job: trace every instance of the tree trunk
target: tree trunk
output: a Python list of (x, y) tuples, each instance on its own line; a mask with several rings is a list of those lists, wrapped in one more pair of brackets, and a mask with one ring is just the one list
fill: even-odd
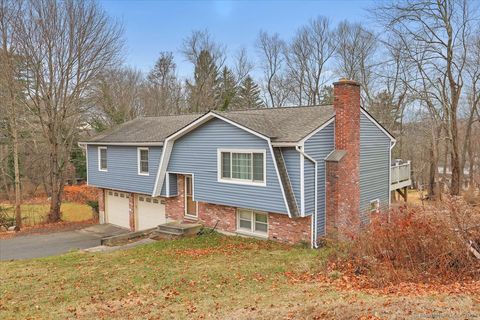
[(469, 187), (471, 190), (475, 190), (474, 173), (474, 164), (475, 158), (473, 154), (473, 152), (471, 148), (471, 144), (470, 142), (469, 155)]
[(17, 125), (15, 119), (14, 119), (11, 130), (12, 130), (13, 155), (14, 165), (14, 169), (15, 201), (15, 231), (20, 231), (22, 226), (21, 202), (21, 195), (20, 178), (19, 159), (19, 155), (18, 144), (19, 146), (18, 137), (18, 130)]
[(441, 195), (438, 185), (438, 138), (441, 132), (441, 128), (440, 126), (437, 128), (432, 128), (431, 133), (431, 137), (430, 160), (429, 175), (428, 188), (428, 192), (429, 198), (434, 200)]
[(461, 186), (461, 175), (464, 173), (460, 171), (460, 159), (458, 141), (458, 132), (456, 115), (452, 115), (451, 130), (451, 149), (450, 153), (451, 157), (451, 166), (452, 170), (451, 179), (450, 194), (453, 196), (457, 196), (460, 194)]
[(437, 166), (437, 162), (435, 159), (435, 153), (432, 146), (430, 150), (430, 157), (431, 157), (429, 170), (428, 191), (429, 198), (434, 199), (436, 198), (437, 194), (436, 190), (436, 186)]
[(59, 155), (59, 147), (55, 137), (52, 140), (54, 141), (50, 147), (52, 148), (50, 152), (50, 168), (51, 172), (50, 177), (51, 197), (50, 204), (50, 211), (48, 217), (48, 222), (57, 222), (61, 220), (61, 213), (60, 209), (62, 197), (63, 189), (63, 172), (62, 168), (60, 168), (58, 159)]

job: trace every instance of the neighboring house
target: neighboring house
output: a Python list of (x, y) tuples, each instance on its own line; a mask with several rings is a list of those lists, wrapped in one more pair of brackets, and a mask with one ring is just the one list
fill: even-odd
[(334, 105), (320, 106), (273, 108), (225, 112), (212, 111), (202, 115), (187, 115), (141, 118), (123, 124), (113, 130), (80, 143), (87, 151), (88, 184), (100, 188), (99, 201), (101, 221), (110, 223), (134, 230), (150, 228), (168, 221), (195, 221), (223, 232), (247, 235), (290, 243), (307, 242), (315, 246), (318, 239), (328, 234), (347, 236), (369, 221), (369, 213), (390, 207), (390, 173), (391, 149), (395, 142), (394, 138), (373, 119), (360, 105), (360, 88), (357, 83), (343, 79), (334, 84)]

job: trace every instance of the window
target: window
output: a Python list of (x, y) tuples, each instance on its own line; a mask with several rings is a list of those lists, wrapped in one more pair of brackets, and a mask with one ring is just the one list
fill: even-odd
[(107, 171), (107, 147), (98, 147), (98, 159), (99, 171)]
[(149, 149), (147, 148), (138, 148), (138, 174), (143, 175), (149, 175)]
[(219, 150), (219, 180), (226, 182), (244, 183), (261, 185), (265, 185), (265, 151), (263, 150), (258, 151), (238, 150)]
[(266, 236), (268, 232), (268, 215), (265, 213), (255, 211), (246, 209), (238, 209), (237, 212), (237, 229), (239, 232), (243, 232), (257, 234), (262, 236)]
[(378, 213), (380, 209), (380, 203), (379, 199), (377, 199), (370, 202), (370, 212), (373, 213)]

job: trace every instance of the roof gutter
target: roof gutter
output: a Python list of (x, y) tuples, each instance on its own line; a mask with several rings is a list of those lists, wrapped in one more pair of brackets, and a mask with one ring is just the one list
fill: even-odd
[(312, 232), (311, 247), (316, 249), (317, 247), (318, 249), (317, 238), (317, 224), (318, 198), (318, 185), (317, 187), (318, 181), (317, 177), (318, 175), (318, 170), (317, 161), (303, 151), (303, 148), (299, 146), (296, 146), (296, 150), (306, 158), (314, 164), (314, 178), (315, 176), (314, 185), (314, 213), (312, 221)]
[(300, 146), (302, 145), (297, 142), (272, 142), (272, 147), (295, 147)]
[(77, 145), (102, 145), (125, 146), (162, 146), (165, 144), (162, 142), (96, 142), (82, 141), (77, 143), (79, 144)]

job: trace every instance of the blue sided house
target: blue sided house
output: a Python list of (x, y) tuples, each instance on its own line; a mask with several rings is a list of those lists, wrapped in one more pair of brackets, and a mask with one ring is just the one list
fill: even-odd
[(389, 209), (391, 188), (391, 150), (396, 140), (360, 106), (360, 86), (352, 81), (343, 79), (334, 84), (334, 105), (270, 108), (223, 112), (215, 111), (199, 114), (138, 118), (80, 143), (87, 153), (88, 184), (99, 189), (100, 222), (113, 224), (133, 230), (144, 230), (172, 221), (199, 223), (225, 233), (245, 235), (291, 243), (306, 242), (315, 247), (319, 238), (327, 236), (348, 236), (369, 221), (370, 213)]

